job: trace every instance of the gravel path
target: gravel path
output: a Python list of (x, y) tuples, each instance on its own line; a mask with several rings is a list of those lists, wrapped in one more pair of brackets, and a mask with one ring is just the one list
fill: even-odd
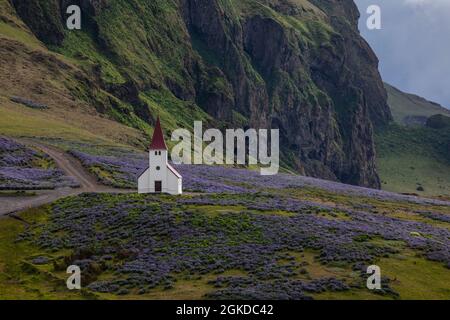
[(79, 161), (70, 155), (56, 148), (34, 142), (35, 141), (21, 140), (17, 142), (37, 148), (51, 157), (59, 168), (63, 170), (67, 175), (72, 177), (80, 184), (80, 188), (65, 188), (53, 190), (47, 190), (37, 191), (37, 196), (13, 197), (0, 197), (0, 216), (9, 214), (40, 206), (57, 200), (64, 197), (71, 196), (86, 192), (109, 193), (132, 193), (136, 191), (132, 190), (115, 189), (98, 183), (96, 179), (83, 167)]

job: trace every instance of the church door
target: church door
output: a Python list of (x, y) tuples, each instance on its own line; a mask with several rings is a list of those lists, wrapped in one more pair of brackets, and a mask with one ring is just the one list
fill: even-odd
[(157, 193), (161, 193), (162, 191), (162, 181), (155, 181), (155, 192)]

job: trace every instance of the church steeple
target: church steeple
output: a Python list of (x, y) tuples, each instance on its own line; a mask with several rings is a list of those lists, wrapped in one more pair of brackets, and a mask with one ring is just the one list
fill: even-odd
[(174, 195), (180, 195), (183, 193), (182, 184), (182, 176), (168, 163), (168, 150), (164, 138), (163, 131), (161, 125), (160, 118), (158, 117), (154, 130), (152, 140), (149, 149), (149, 167), (138, 177), (138, 191), (140, 194), (149, 193), (166, 193)]
[(150, 146), (150, 150), (167, 150), (167, 147), (164, 139), (164, 135), (161, 127), (160, 118), (158, 117), (154, 131), (151, 144)]

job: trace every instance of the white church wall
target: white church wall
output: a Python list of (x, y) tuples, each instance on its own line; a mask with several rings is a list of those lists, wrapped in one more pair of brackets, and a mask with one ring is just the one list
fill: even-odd
[(182, 179), (177, 177), (172, 171), (168, 170), (168, 180), (167, 178), (168, 183), (168, 187), (166, 192), (170, 194), (182, 194)]
[(167, 189), (167, 170), (168, 172), (167, 165), (167, 151), (161, 150), (151, 150), (149, 158), (150, 180), (150, 189), (152, 193), (156, 191), (155, 188), (155, 181), (162, 181), (162, 192), (165, 192), (165, 189)]
[(150, 171), (148, 168), (138, 179), (138, 193), (147, 193), (151, 192), (150, 187)]
[(183, 181), (181, 177), (180, 179), (179, 177), (177, 185), (178, 191), (177, 189), (177, 194), (180, 194), (180, 196), (183, 192), (182, 185)]

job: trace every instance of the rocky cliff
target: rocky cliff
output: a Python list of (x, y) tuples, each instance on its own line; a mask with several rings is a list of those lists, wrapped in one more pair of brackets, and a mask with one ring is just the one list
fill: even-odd
[[(228, 127), (280, 128), (283, 163), (301, 173), (371, 187), (380, 187), (375, 165), (375, 153), (373, 139), (373, 126), (381, 126), (391, 120), (385, 89), (377, 69), (378, 61), (371, 49), (360, 36), (357, 27), (359, 14), (352, 0), (90, 0), (10, 0), (17, 13), (35, 35), (50, 49), (78, 62), (89, 82), (114, 98), (105, 102), (91, 97), (93, 105), (99, 110), (116, 109), (113, 114), (117, 115), (122, 104), (127, 106), (145, 122), (153, 123), (155, 111), (161, 114), (170, 126), (187, 125), (197, 118), (204, 119), (211, 124)], [(81, 31), (65, 31), (65, 10), (68, 3), (81, 5), (83, 22)]]

